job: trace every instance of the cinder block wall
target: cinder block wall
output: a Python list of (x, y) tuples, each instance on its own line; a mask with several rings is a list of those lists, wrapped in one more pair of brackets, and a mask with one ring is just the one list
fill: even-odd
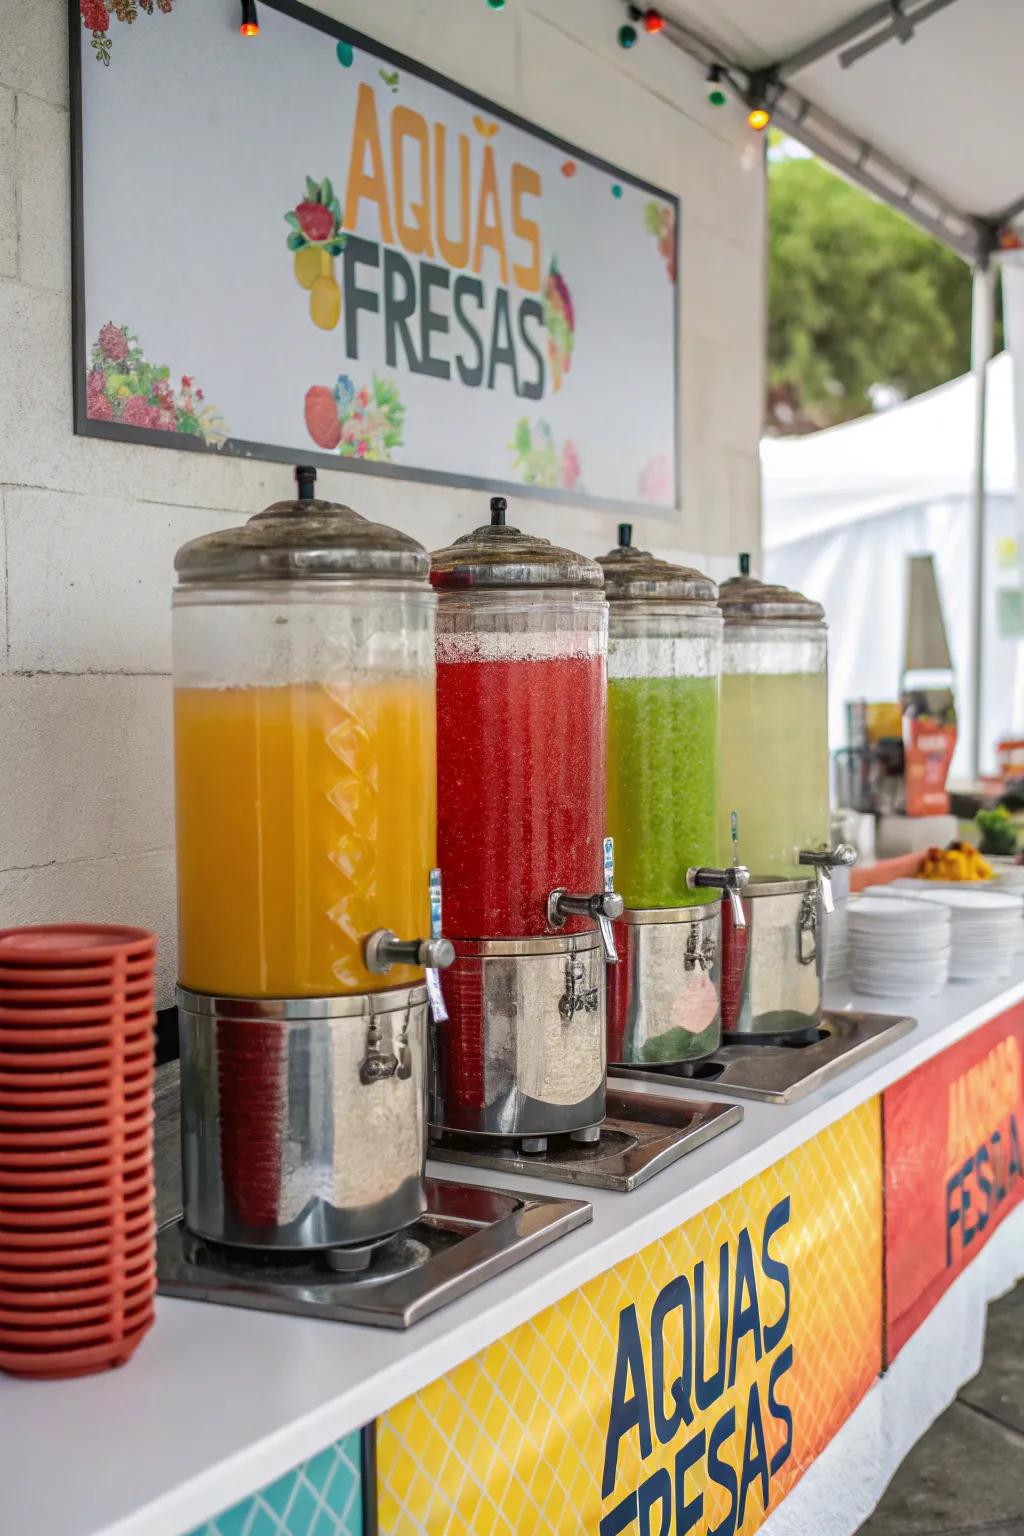
[[(239, 519), (291, 491), (290, 471), (276, 466), (77, 438), (72, 432), (68, 71), (66, 0), (3, 0), (0, 30), (0, 924), (86, 917), (141, 922), (161, 934), (161, 1003), (171, 1000), (175, 940), (171, 799), (168, 602), (174, 549), (196, 534)], [(682, 383), (683, 512), (679, 520), (638, 519), (635, 542), (726, 572), (737, 549), (759, 549), (758, 442), (762, 378), (764, 177), (761, 150), (738, 110), (709, 107), (701, 72), (662, 40), (625, 53), (614, 42), (623, 14), (617, 0), (514, 0), (499, 14), (478, 0), (324, 0), (320, 8), (683, 198)], [(321, 475), (321, 493), (405, 528), (435, 548), (483, 519), (483, 499), (474, 493), (338, 473)], [(614, 516), (539, 503), (522, 509), (524, 523), (592, 554), (614, 543)], [(175, 0), (181, 10), (227, 0)]]

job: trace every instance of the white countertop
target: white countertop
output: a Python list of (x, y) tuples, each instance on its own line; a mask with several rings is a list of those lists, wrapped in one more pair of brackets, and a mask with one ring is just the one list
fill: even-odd
[[(168, 1299), (158, 1301), (157, 1324), (126, 1369), (76, 1381), (35, 1384), (0, 1375), (0, 1512), (5, 1536), (180, 1536), (419, 1389), (574, 1289), (704, 1209), (894, 1081), (1024, 997), (1024, 957), (1010, 980), (995, 984), (953, 983), (921, 1005), (856, 998), (840, 986), (827, 990), (828, 1007), (915, 1013), (919, 1027), (799, 1102), (787, 1106), (744, 1102), (745, 1120), (627, 1195), (438, 1164), (430, 1169), (439, 1176), (591, 1200), (594, 1220), (405, 1332), (296, 1318)], [(688, 1093), (659, 1083), (659, 1093)]]

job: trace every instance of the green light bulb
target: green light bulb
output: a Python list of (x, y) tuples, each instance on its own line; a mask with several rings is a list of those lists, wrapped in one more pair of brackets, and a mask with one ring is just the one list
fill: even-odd
[(617, 36), (619, 45), (624, 49), (630, 49), (636, 44), (638, 36), (636, 29), (632, 26), (628, 24), (624, 24), (619, 28)]

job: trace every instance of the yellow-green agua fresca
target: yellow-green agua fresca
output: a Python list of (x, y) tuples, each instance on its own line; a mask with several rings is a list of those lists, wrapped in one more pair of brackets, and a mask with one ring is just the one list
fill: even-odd
[(703, 904), (719, 898), (715, 889), (688, 890), (685, 876), (689, 867), (717, 864), (718, 676), (609, 678), (607, 788), (608, 830), (614, 839), (616, 887), (628, 908), (664, 908)]

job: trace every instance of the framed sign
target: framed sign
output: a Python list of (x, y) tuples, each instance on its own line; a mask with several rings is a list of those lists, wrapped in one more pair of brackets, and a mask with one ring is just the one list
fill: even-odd
[(75, 131), (75, 402), (78, 433), (509, 491), (608, 506), (670, 510), (677, 501), (678, 201), (293, 0), (259, 0), (260, 36), (241, 37), (239, 0), (70, 0)]

